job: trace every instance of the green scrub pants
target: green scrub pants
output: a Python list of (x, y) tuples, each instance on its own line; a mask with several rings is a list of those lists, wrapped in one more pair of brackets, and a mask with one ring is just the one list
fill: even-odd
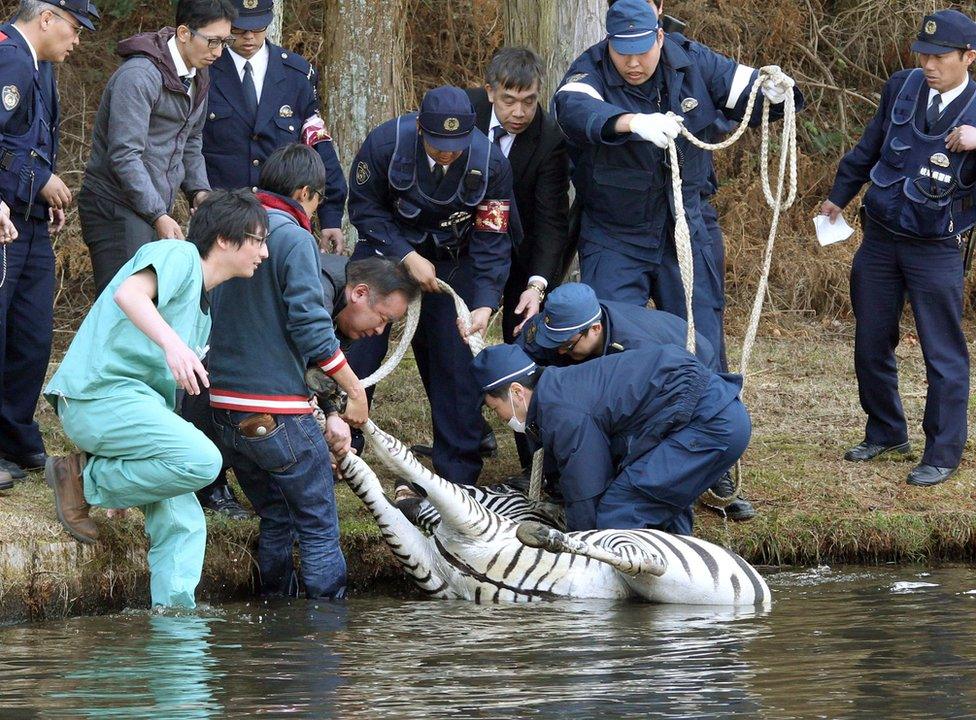
[(210, 483), (217, 475), (222, 465), (220, 451), (204, 434), (170, 410), (159, 396), (132, 392), (103, 399), (83, 400), (59, 398), (58, 413), (67, 437), (90, 456), (84, 471), (84, 495), (90, 504), (108, 508), (125, 508), (138, 506), (145, 516), (145, 527), (150, 540), (148, 556), (152, 605), (195, 607), (195, 589), (201, 577), (206, 541), (206, 524), (204, 514), (194, 492)]

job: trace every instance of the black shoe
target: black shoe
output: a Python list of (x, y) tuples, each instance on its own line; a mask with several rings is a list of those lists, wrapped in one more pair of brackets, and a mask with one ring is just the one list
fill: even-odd
[(210, 486), (205, 493), (198, 494), (201, 505), (205, 508), (234, 520), (240, 520), (249, 518), (252, 514), (242, 506), (234, 495), (229, 485), (220, 483)]
[(523, 469), (522, 473), (506, 477), (503, 481), (503, 484), (511, 487), (525, 494), (528, 494), (530, 483), (530, 469)]
[(907, 484), (911, 485), (924, 487), (937, 485), (944, 482), (957, 471), (958, 467), (950, 467), (946, 468), (934, 466), (924, 463), (920, 463), (907, 475)]
[(867, 461), (875, 458), (885, 453), (891, 452), (901, 455), (905, 455), (911, 452), (910, 442), (906, 442), (890, 445), (875, 444), (864, 441), (849, 450), (844, 454), (844, 460), (856, 462)]
[(15, 464), (24, 471), (31, 471), (44, 469), (48, 457), (45, 452), (41, 452), (24, 455), (5, 455), (4, 458), (8, 461)]
[(14, 481), (11, 475), (7, 472), (3, 470), (0, 470), (0, 491), (13, 489), (14, 485)]
[(432, 457), (433, 453), (433, 449), (431, 446), (421, 445), (410, 445), (410, 450), (414, 455), (428, 457)]
[(27, 473), (19, 466), (10, 461), (0, 458), (0, 472), (5, 472), (10, 475), (13, 480), (22, 480), (27, 477)]
[(724, 508), (725, 516), (730, 520), (737, 522), (745, 522), (754, 518), (758, 514), (752, 503), (740, 495), (730, 504)]
[(735, 482), (730, 469), (724, 473), (710, 488), (711, 492), (715, 494), (719, 499), (727, 500), (735, 496)]

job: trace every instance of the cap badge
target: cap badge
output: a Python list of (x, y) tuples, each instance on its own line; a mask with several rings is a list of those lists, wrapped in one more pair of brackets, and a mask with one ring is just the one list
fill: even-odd
[(924, 32), (929, 35), (934, 35), (937, 30), (937, 24), (935, 20), (930, 20), (925, 23), (924, 28)]
[(534, 343), (538, 330), (537, 324), (533, 323), (526, 330), (525, 338), (527, 343)]
[(370, 179), (370, 172), (368, 164), (363, 161), (359, 161), (356, 170), (356, 181), (358, 185), (363, 185)]
[(293, 115), (293, 111), (290, 105), (285, 105), (281, 106), (279, 110), (279, 115), (284, 118), (291, 118)]
[(696, 98), (690, 97), (682, 100), (681, 103), (681, 108), (683, 112), (689, 112), (693, 110), (698, 107), (699, 103)]
[(21, 96), (20, 92), (16, 85), (7, 85), (2, 88), (2, 100), (3, 106), (6, 111), (11, 111), (18, 106)]
[(451, 132), (455, 131), (459, 129), (460, 125), (458, 118), (453, 117), (449, 117), (444, 120), (443, 126), (445, 131)]
[(258, 4), (258, 0), (243, 0), (243, 8), (250, 10), (257, 8)]
[(949, 159), (946, 154), (940, 152), (935, 154), (930, 157), (930, 160), (933, 164), (944, 168), (949, 167), (950, 163)]

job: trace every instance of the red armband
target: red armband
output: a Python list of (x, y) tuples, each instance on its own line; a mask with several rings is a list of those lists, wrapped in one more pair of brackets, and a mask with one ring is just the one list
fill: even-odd
[(509, 228), (510, 205), (509, 201), (499, 200), (488, 200), (478, 205), (475, 220), (475, 230), (480, 231), (499, 233), (507, 233)]
[(334, 375), (347, 365), (347, 361), (341, 349), (336, 351), (336, 353), (328, 359), (320, 361), (317, 363), (326, 375), (330, 377)]
[(303, 125), (301, 135), (303, 143), (308, 146), (313, 147), (320, 142), (333, 140), (331, 136), (325, 127), (324, 122), (317, 113), (306, 120)]

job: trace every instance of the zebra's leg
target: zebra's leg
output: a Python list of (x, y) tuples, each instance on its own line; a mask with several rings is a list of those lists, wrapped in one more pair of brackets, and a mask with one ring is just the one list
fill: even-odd
[(516, 535), (519, 541), (524, 545), (557, 553), (562, 552), (575, 554), (605, 563), (619, 571), (632, 576), (647, 574), (660, 577), (667, 571), (667, 563), (663, 558), (635, 545), (627, 545), (626, 552), (594, 545), (537, 522), (523, 522), (518, 525)]

